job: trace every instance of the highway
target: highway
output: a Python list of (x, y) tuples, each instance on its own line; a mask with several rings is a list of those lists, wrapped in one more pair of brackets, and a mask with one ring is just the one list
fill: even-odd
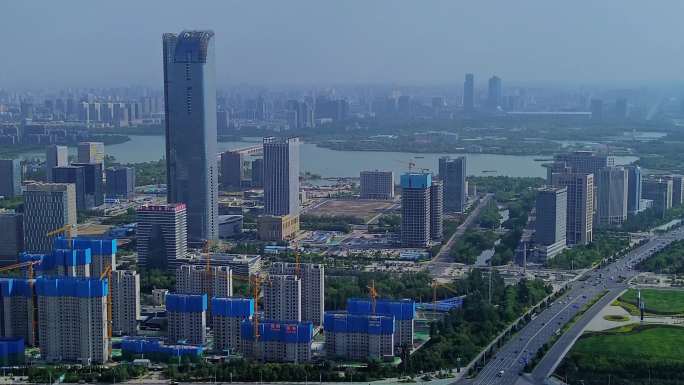
[[(494, 384), (542, 384), (553, 372), (589, 322), (604, 307), (609, 304), (628, 287), (628, 280), (637, 274), (631, 267), (634, 263), (647, 258), (673, 241), (684, 239), (684, 229), (676, 229), (666, 234), (653, 237), (645, 244), (633, 250), (622, 258), (602, 268), (587, 273), (587, 279), (570, 283), (566, 292), (538, 315), (496, 352), (477, 376), (471, 379), (461, 379), (455, 383), (459, 384), (489, 385)], [(603, 293), (607, 293), (597, 303), (586, 312), (562, 335), (539, 363), (531, 375), (522, 375), (522, 371), (527, 362), (533, 358), (538, 350), (560, 332), (562, 328), (585, 306)]]

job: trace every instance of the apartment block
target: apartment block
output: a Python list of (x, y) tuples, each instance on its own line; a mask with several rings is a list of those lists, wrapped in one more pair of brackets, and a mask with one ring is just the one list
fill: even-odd
[(410, 348), (413, 346), (414, 332), (414, 322), (416, 314), (416, 305), (414, 301), (407, 299), (396, 300), (382, 299), (378, 299), (375, 304), (375, 309), (373, 309), (373, 305), (369, 299), (354, 299), (350, 298), (347, 302), (347, 313), (357, 315), (384, 315), (394, 318), (394, 342), (395, 352), (405, 346)]
[(24, 339), (26, 345), (32, 346), (36, 346), (36, 331), (34, 327), (35, 315), (35, 307), (33, 301), (33, 281), (25, 279), (4, 278), (0, 278), (0, 337), (20, 337)]
[[(265, 321), (261, 322), (255, 327), (252, 321), (244, 320), (241, 325), (242, 353), (248, 357), (265, 362), (287, 362), (298, 363), (310, 361), (312, 356), (311, 346), (313, 337), (313, 325), (309, 322)], [(258, 338), (255, 338), (255, 330), (258, 334)]]
[(322, 325), (325, 305), (324, 300), (325, 297), (324, 292), (325, 280), (324, 265), (318, 264), (300, 263), (298, 274), (295, 263), (277, 262), (271, 264), (270, 273), (277, 275), (298, 275), (301, 282), (301, 321), (311, 321), (314, 326), (318, 326)]
[(372, 359), (387, 360), (394, 356), (394, 346), (395, 322), (392, 316), (365, 314), (357, 314), (326, 312), (324, 324), (325, 336), (325, 348), (326, 356), (330, 358), (342, 358), (348, 360), (367, 360)]
[(239, 352), (242, 346), (241, 329), (241, 325), (243, 321), (251, 319), (255, 311), (253, 298), (241, 298), (231, 297), (229, 298), (211, 298), (211, 307), (212, 329), (214, 336), (214, 350), (219, 353), (227, 352), (232, 353)]
[(263, 294), (263, 317), (268, 320), (281, 321), (293, 321), (300, 322), (302, 319), (302, 283), (299, 277), (292, 275), (277, 275), (271, 274), (262, 284), (261, 291)]
[(167, 339), (166, 340), (168, 344), (177, 344), (204, 345), (206, 342), (207, 310), (208, 304), (206, 295), (173, 294), (169, 293), (165, 298), (168, 323)]
[(140, 315), (140, 276), (137, 272), (129, 270), (114, 270), (111, 275), (112, 305), (112, 328), (113, 332), (119, 335), (124, 335), (131, 336), (137, 334), (137, 320)]

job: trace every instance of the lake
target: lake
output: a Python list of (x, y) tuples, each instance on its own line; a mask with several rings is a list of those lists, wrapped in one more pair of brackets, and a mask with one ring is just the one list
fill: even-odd
[[(476, 176), (497, 175), (520, 177), (546, 177), (546, 171), (535, 158), (549, 158), (541, 156), (518, 156), (512, 155), (444, 153), (434, 154), (369, 151), (337, 151), (318, 147), (314, 144), (302, 143), (300, 156), (302, 172), (310, 172), (326, 177), (358, 177), (360, 171), (377, 169), (394, 171), (397, 175), (407, 170), (409, 161), (413, 161), (415, 165), (414, 170), (426, 169), (436, 173), (439, 156), (467, 156), (467, 174)], [(124, 143), (106, 146), (105, 150), (106, 154), (114, 156), (119, 162), (128, 163), (155, 161), (163, 158), (165, 142), (163, 136), (130, 135), (131, 140)], [(251, 138), (245, 141), (233, 142), (218, 142), (218, 151), (240, 148), (261, 143), (261, 139)], [(616, 164), (627, 164), (635, 161), (637, 157), (616, 157)], [(24, 153), (21, 157), (44, 157), (44, 153)], [(70, 148), (70, 153), (75, 154), (75, 148)]]

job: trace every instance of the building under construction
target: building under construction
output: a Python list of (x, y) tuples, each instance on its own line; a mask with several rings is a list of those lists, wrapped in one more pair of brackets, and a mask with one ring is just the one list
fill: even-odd
[(185, 294), (174, 294), (168, 293), (165, 298), (168, 323), (167, 344), (179, 344), (202, 345), (206, 345), (206, 330), (207, 300), (206, 294), (197, 295)]
[(289, 362), (298, 363), (311, 361), (312, 355), (313, 326), (311, 322), (262, 321), (256, 324), (250, 320), (244, 320), (241, 325), (242, 353), (247, 357), (266, 362)]
[(221, 353), (227, 352), (232, 353), (239, 352), (242, 346), (241, 329), (242, 322), (246, 320), (251, 320), (255, 310), (254, 305), (254, 300), (251, 298), (212, 298), (211, 303), (211, 315), (213, 328), (214, 342), (214, 351)]

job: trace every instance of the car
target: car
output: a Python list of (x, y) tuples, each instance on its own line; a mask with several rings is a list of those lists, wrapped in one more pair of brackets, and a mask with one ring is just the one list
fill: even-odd
[(504, 373), (504, 371), (502, 370), (497, 373), (497, 377), (503, 377)]

